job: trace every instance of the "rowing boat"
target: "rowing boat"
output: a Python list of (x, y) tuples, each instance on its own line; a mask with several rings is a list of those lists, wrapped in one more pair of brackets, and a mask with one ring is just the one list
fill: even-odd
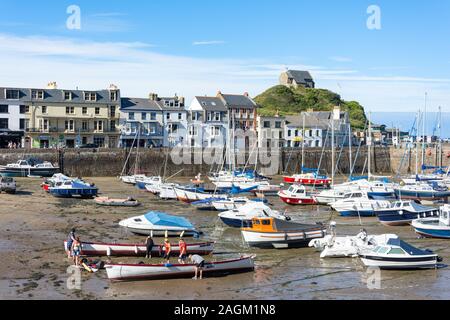
[[(126, 281), (149, 280), (165, 279), (188, 278), (195, 276), (195, 264), (158, 264), (154, 265), (140, 264), (106, 264), (105, 267), (108, 278), (112, 281)], [(254, 270), (254, 262), (253, 257), (248, 256), (237, 259), (215, 262), (206, 262), (203, 268), (203, 276), (222, 276), (230, 274), (249, 272)]]
[[(82, 246), (81, 255), (86, 256), (93, 256), (97, 257), (102, 256), (146, 256), (146, 244), (129, 244), (107, 243), (82, 242)], [(186, 245), (188, 254), (208, 255), (212, 253), (214, 248), (214, 242), (206, 242), (202, 243), (194, 243)], [(155, 245), (152, 250), (152, 257), (160, 257), (164, 255), (164, 246)], [(172, 244), (171, 246), (173, 254), (180, 254), (179, 244)], [(65, 251), (67, 251), (67, 240), (64, 244)]]
[(131, 207), (135, 207), (140, 205), (139, 201), (135, 200), (131, 198), (123, 199), (114, 199), (107, 197), (98, 197), (93, 200), (99, 205), (106, 206), (114, 206)]

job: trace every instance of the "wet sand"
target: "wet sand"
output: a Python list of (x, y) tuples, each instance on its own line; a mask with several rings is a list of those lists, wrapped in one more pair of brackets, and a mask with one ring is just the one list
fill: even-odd
[[(58, 199), (40, 190), (41, 179), (18, 179), (18, 195), (0, 194), (0, 299), (450, 299), (450, 269), (446, 267), (436, 270), (408, 271), (381, 271), (381, 289), (369, 289), (366, 281), (368, 274), (359, 259), (343, 259), (321, 260), (315, 249), (265, 250), (249, 248), (244, 245), (239, 230), (227, 228), (217, 219), (217, 212), (201, 211), (176, 201), (164, 201), (152, 195), (122, 183), (114, 178), (94, 178), (85, 180), (96, 183), (103, 195), (114, 197), (133, 196), (143, 204), (136, 208), (117, 208), (99, 207), (92, 200)], [(66, 284), (69, 277), (67, 270), (70, 263), (63, 250), (63, 243), (71, 227), (76, 227), (82, 241), (143, 242), (144, 238), (127, 233), (117, 225), (120, 220), (145, 213), (150, 210), (159, 210), (186, 217), (199, 229), (205, 233), (201, 240), (217, 241), (215, 253), (211, 259), (220, 260), (245, 254), (256, 254), (256, 272), (195, 281), (189, 279), (117, 283), (109, 283), (104, 270), (94, 274), (82, 273), (82, 290), (68, 290)], [(338, 235), (355, 235), (361, 227), (358, 218), (340, 218), (327, 207), (320, 206), (304, 207), (286, 206), (275, 197), (269, 197), (276, 210), (286, 211), (295, 220), (312, 223), (334, 220), (338, 222)], [(387, 228), (379, 224), (376, 218), (362, 218), (362, 224), (370, 234), (395, 233), (413, 245), (433, 250), (444, 258), (444, 264), (450, 261), (449, 242), (444, 240), (419, 239), (410, 227)], [(113, 258), (113, 262), (139, 262), (144, 258)], [(152, 262), (161, 262), (160, 258)]]

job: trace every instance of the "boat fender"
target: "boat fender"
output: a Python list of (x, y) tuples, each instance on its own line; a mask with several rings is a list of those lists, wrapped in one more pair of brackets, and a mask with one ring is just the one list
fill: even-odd
[(403, 211), (401, 209), (399, 212), (400, 215), (403, 215)]
[(107, 250), (107, 255), (108, 257), (112, 255), (112, 251), (110, 247), (108, 247)]
[(169, 263), (163, 265), (166, 267), (172, 267), (173, 265)]
[(137, 244), (135, 247), (135, 254), (138, 254), (139, 252)]

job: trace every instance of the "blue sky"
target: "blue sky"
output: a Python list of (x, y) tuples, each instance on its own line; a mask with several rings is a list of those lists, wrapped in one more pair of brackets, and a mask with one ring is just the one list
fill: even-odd
[[(3, 86), (42, 86), (51, 81), (57, 81), (61, 87), (103, 88), (112, 83), (119, 85), (124, 95), (146, 97), (150, 91), (166, 95), (177, 93), (190, 99), (195, 95), (214, 95), (218, 91), (256, 95), (278, 82), (278, 74), (288, 67), (307, 69), (311, 71), (319, 86), (341, 93), (345, 100), (358, 100), (370, 111), (415, 111), (424, 105), (424, 93), (428, 92), (429, 111), (442, 106), (444, 112), (450, 110), (450, 2), (442, 0), (418, 1), (411, 0), (381, 1), (338, 1), (328, 0), (306, 1), (243, 0), (219, 1), (204, 0), (150, 1), (50, 1), (9, 1), (3, 1), (0, 16), (0, 79)], [(377, 4), (381, 10), (381, 30), (369, 30), (366, 26), (368, 5)], [(81, 8), (81, 30), (66, 29), (67, 7), (74, 4)]]

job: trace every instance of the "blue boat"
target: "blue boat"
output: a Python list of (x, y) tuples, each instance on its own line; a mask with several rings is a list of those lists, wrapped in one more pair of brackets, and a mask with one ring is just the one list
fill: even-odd
[(421, 205), (413, 201), (404, 201), (400, 200), (392, 203), (390, 207), (386, 208), (382, 208), (375, 211), (378, 218), (381, 223), (388, 226), (398, 226), (409, 225), (414, 219), (423, 218), (433, 217), (439, 215), (439, 209), (433, 207)]
[(84, 198), (93, 198), (97, 196), (98, 192), (98, 188), (85, 182), (81, 180), (71, 180), (73, 179), (59, 182), (53, 187), (49, 187), (49, 193), (56, 197), (67, 198), (77, 197)]
[(394, 189), (395, 194), (398, 199), (424, 200), (428, 200), (432, 201), (441, 200), (447, 201), (450, 196), (450, 191), (448, 187), (435, 181), (428, 183), (416, 183), (416, 184), (400, 186)]
[(434, 238), (446, 239), (450, 239), (450, 205), (445, 205), (439, 209), (439, 217), (431, 218), (424, 218), (413, 220), (412, 225), (417, 233), (425, 237)]

